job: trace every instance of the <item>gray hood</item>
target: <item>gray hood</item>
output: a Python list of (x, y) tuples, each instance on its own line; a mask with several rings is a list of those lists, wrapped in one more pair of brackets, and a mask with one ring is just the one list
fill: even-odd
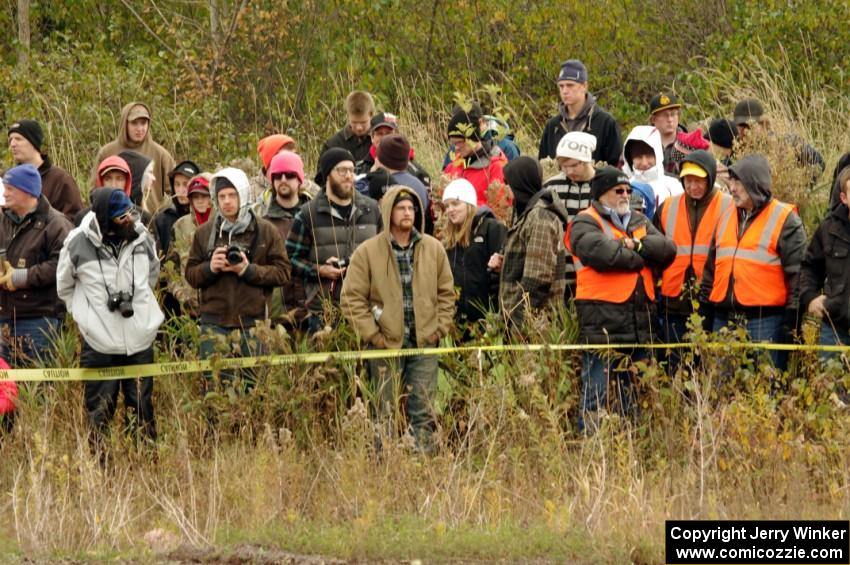
[(738, 161), (729, 167), (729, 173), (731, 177), (740, 180), (743, 184), (753, 202), (754, 211), (760, 209), (772, 198), (772, 183), (770, 167), (766, 158), (761, 155), (750, 155)]

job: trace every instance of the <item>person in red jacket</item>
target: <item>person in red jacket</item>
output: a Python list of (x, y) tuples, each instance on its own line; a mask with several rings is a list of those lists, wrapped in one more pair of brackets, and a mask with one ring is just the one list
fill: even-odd
[(448, 126), (448, 136), (455, 149), (454, 154), (449, 164), (444, 168), (444, 174), (454, 178), (465, 178), (476, 188), (477, 206), (489, 205), (487, 194), (488, 187), (495, 181), (504, 182), (503, 168), (509, 162), (501, 150), (492, 140), (482, 140), (479, 128), (479, 116), (474, 109), (467, 110), (459, 109), (453, 114)]
[[(16, 382), (12, 381), (0, 380), (0, 432), (10, 433), (13, 426), (18, 394), (18, 388)], [(8, 370), (10, 367), (4, 358), (0, 357), (0, 370)]]

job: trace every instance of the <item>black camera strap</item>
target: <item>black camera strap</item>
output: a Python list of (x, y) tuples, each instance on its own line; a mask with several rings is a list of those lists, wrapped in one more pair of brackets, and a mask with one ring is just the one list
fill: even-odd
[[(132, 280), (130, 289), (128, 292), (131, 303), (134, 297), (135, 287), (135, 247), (131, 252)], [(105, 278), (105, 274), (102, 266), (101, 255), (101, 248), (96, 248), (96, 255), (103, 282), (109, 296), (110, 298), (113, 294)], [(118, 277), (118, 270), (120, 254), (117, 258), (115, 256), (116, 264), (115, 284), (117, 289)]]
[[(250, 261), (254, 259), (254, 254), (259, 238), (260, 227), (258, 218), (251, 210), (252, 219), (254, 226), (253, 234), (248, 248), (244, 250)], [(207, 253), (210, 258), (218, 245), (216, 245), (217, 239), (216, 234), (218, 234), (220, 229), (220, 225), (225, 219), (219, 215), (214, 226), (213, 224), (209, 245)], [(231, 246), (233, 236), (232, 232), (228, 231), (227, 246)]]

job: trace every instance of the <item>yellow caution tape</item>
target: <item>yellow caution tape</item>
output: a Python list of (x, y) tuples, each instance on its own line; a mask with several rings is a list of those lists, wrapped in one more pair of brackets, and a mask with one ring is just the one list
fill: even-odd
[(182, 361), (99, 368), (53, 368), (0, 370), (0, 380), (29, 381), (94, 381), (183, 374), (209, 371), (305, 364), (317, 364), (335, 361), (354, 361), (392, 358), (416, 355), (437, 356), (459, 353), (570, 351), (649, 349), (752, 349), (786, 351), (850, 353), (850, 346), (838, 346), (783, 344), (743, 342), (731, 343), (709, 342), (704, 344), (684, 343), (621, 344), (548, 344), (465, 346), (415, 349), (372, 350), (260, 356), (214, 360)]

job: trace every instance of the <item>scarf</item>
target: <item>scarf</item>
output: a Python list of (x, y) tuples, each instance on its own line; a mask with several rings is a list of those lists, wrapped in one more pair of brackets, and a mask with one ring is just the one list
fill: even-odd
[(234, 223), (224, 217), (219, 213), (216, 214), (215, 220), (217, 223), (218, 229), (211, 230), (208, 245), (208, 250), (215, 250), (216, 237), (222, 238), (225, 232), (228, 233), (227, 241), (230, 246), (232, 237), (244, 233), (250, 227), (251, 223), (255, 216), (249, 207), (242, 207)]

